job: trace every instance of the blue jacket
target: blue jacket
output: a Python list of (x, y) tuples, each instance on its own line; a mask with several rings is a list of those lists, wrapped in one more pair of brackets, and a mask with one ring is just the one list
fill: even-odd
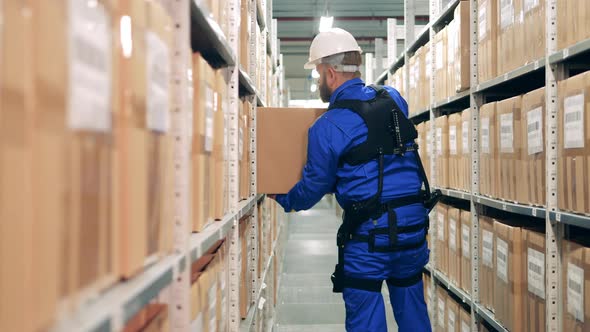
[[(335, 193), (339, 204), (345, 208), (353, 202), (365, 200), (375, 195), (378, 187), (378, 165), (376, 161), (356, 166), (345, 164), (338, 168), (340, 157), (351, 148), (365, 141), (367, 137), (368, 129), (361, 117), (349, 109), (332, 109), (320, 117), (308, 131), (308, 143), (307, 162), (304, 168), (302, 178), (286, 195), (277, 195), (277, 201), (287, 212), (292, 211), (306, 210), (312, 207), (327, 193)], [(383, 202), (394, 198), (418, 193), (421, 187), (417, 161), (412, 151), (403, 156), (385, 155)], [(331, 95), (330, 104), (343, 99), (369, 100), (375, 97), (375, 91), (365, 85), (361, 79), (357, 78), (345, 82)], [(396, 210), (399, 225), (409, 225), (423, 222), (427, 212), (420, 203)], [(396, 89), (386, 86), (387, 90), (405, 115), (408, 116), (408, 105)], [(386, 218), (382, 217), (374, 227), (387, 227)], [(358, 232), (365, 233), (371, 223), (365, 223)], [(400, 233), (400, 240), (407, 237)]]

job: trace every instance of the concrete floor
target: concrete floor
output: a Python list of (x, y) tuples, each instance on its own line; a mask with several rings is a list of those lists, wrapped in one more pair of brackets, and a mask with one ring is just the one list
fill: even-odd
[[(278, 306), (274, 329), (275, 332), (340, 332), (345, 331), (345, 311), (342, 295), (332, 293), (332, 286), (330, 276), (337, 261), (337, 249), (335, 241), (336, 233), (341, 221), (337, 218), (334, 208), (324, 199), (311, 210), (290, 215), (288, 229), (288, 236), (280, 285)], [(389, 331), (397, 331), (391, 307), (388, 300), (387, 287), (384, 287), (384, 293)]]

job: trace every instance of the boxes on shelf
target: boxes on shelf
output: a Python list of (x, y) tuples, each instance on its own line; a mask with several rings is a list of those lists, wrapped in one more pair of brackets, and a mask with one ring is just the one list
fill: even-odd
[(506, 200), (516, 202), (525, 202), (524, 196), (526, 185), (524, 180), (522, 156), (520, 152), (522, 147), (521, 109), (522, 105), (522, 96), (515, 97), (500, 101), (496, 104), (497, 110), (497, 126), (499, 134), (499, 138), (500, 188), (499, 197)]
[(419, 82), (420, 86), (419, 96), (420, 100), (419, 109), (418, 111), (425, 110), (430, 108), (431, 86), (430, 78), (432, 74), (432, 55), (430, 52), (430, 47), (431, 43), (429, 42), (420, 48), (420, 73), (421, 73)]
[(306, 163), (307, 153), (307, 140), (308, 130), (317, 118), (324, 113), (326, 109), (284, 108), (257, 108), (257, 192), (262, 193), (287, 193), (301, 178), (303, 167)]
[(446, 302), (446, 311), (447, 313), (446, 318), (447, 322), (446, 329), (447, 332), (461, 332), (460, 330), (461, 326), (460, 321), (460, 307), (458, 302), (451, 296), (447, 295)]
[(432, 278), (430, 274), (428, 273), (423, 273), (423, 282), (424, 294), (424, 298), (430, 312), (430, 306), (432, 298), (432, 296), (431, 289), (432, 291), (431, 284)]
[[(460, 218), (461, 220), (461, 268), (460, 287), (469, 294), (471, 293), (471, 286), (472, 284), (471, 279), (472, 275), (471, 252), (471, 212), (469, 211), (462, 210)], [(481, 279), (481, 273), (480, 275), (480, 281)]]
[(521, 125), (523, 137), (523, 146), (521, 151), (524, 164), (523, 184), (526, 184), (521, 202), (540, 206), (544, 206), (546, 202), (545, 195), (545, 182), (546, 178), (545, 169), (545, 102), (545, 88), (541, 88), (528, 93), (523, 96), (522, 103)]
[(523, 266), (526, 260), (523, 254), (522, 228), (495, 221), (494, 224), (495, 241), (496, 267), (496, 274), (494, 304), (496, 318), (504, 324), (508, 330), (515, 331), (520, 331), (524, 329), (523, 314), (525, 289), (524, 284), (525, 279)]
[(448, 116), (444, 115), (435, 119), (436, 127), (435, 131), (436, 139), (435, 145), (436, 161), (436, 180), (435, 185), (442, 188), (447, 188), (449, 185), (449, 127)]
[(445, 275), (448, 276), (449, 265), (448, 260), (448, 215), (449, 207), (444, 204), (440, 203), (436, 205), (437, 212), (436, 229), (437, 239), (438, 241), (436, 245), (437, 251), (436, 268), (440, 271)]
[(590, 38), (590, 31), (587, 27), (587, 23), (590, 19), (590, 5), (584, 1), (580, 3), (567, 1), (557, 1), (557, 13), (558, 49), (563, 49), (571, 46), (579, 42)]
[(206, 254), (193, 263), (191, 267), (191, 313), (191, 321), (195, 322), (194, 326), (200, 327), (204, 330), (207, 327), (206, 322), (208, 322), (208, 295), (209, 289), (208, 280), (205, 278), (204, 271), (214, 258), (214, 254)]
[(524, 38), (525, 44), (523, 44), (524, 58), (525, 62), (531, 62), (542, 58), (545, 56), (546, 26), (546, 21), (545, 2), (541, 1), (524, 0), (523, 8), (524, 16)]
[(459, 176), (458, 189), (465, 191), (471, 191), (471, 133), (470, 129), (471, 123), (471, 109), (465, 109), (461, 114), (461, 127), (459, 136), (461, 139), (460, 143), (461, 149), (459, 165)]
[(500, 187), (499, 164), (499, 154), (498, 133), (496, 119), (496, 102), (482, 105), (480, 109), (480, 139), (481, 153), (480, 160), (481, 164), (480, 169), (480, 190), (481, 194), (492, 197), (499, 197)]
[(256, 222), (249, 216), (248, 216), (239, 221), (239, 234), (241, 246), (241, 251), (240, 255), (241, 263), (240, 292), (240, 314), (242, 319), (246, 318), (249, 309), (252, 303), (252, 273), (249, 267), (251, 260), (252, 262), (251, 239), (251, 222)]
[(496, 261), (495, 254), (496, 250), (494, 228), (494, 224), (496, 221), (489, 217), (481, 215), (479, 219), (481, 245), (479, 249), (480, 261), (479, 259), (480, 302), (483, 306), (493, 312), (495, 311), (494, 301), (496, 277)]
[(123, 328), (122, 332), (168, 332), (170, 329), (170, 325), (168, 317), (168, 306), (165, 304), (152, 303), (154, 304), (149, 304), (129, 320)]
[(498, 73), (498, 33), (499, 25), (497, 24), (498, 16), (498, 1), (494, 0), (478, 0), (478, 7), (478, 70), (479, 82), (484, 82), (492, 79), (496, 77)]
[(560, 104), (558, 116), (558, 167), (559, 199), (558, 206), (560, 210), (588, 214), (590, 210), (590, 169), (587, 161), (590, 156), (590, 97), (590, 72), (586, 72), (558, 83)]
[(223, 331), (227, 330), (228, 315), (229, 309), (229, 287), (226, 285), (230, 277), (229, 268), (229, 260), (228, 258), (229, 246), (227, 241), (223, 241), (216, 254), (219, 260), (219, 264), (218, 268), (219, 274), (219, 281), (217, 285), (217, 331)]
[(467, 1), (461, 1), (454, 11), (454, 19), (449, 25), (449, 45), (453, 46), (452, 60), (453, 66), (449, 66), (450, 71), (449, 75), (452, 75), (452, 80), (455, 84), (449, 87), (449, 96), (453, 96), (458, 93), (470, 88), (470, 26), (469, 22), (470, 12), (470, 3)]
[(530, 331), (545, 331), (545, 325), (546, 321), (545, 316), (545, 234), (536, 231), (531, 229), (523, 229), (523, 238), (525, 250), (527, 271), (525, 275), (527, 282), (527, 289), (525, 297), (525, 330)]
[(523, 23), (521, 19), (521, 15), (523, 6), (523, 0), (500, 0), (498, 3), (498, 38), (497, 49), (498, 75), (512, 71), (523, 64), (523, 48), (524, 44)]
[(462, 305), (459, 309), (460, 313), (460, 331), (462, 332), (466, 332), (471, 331), (471, 319), (470, 312), (466, 310)]
[(214, 107), (213, 146), (210, 163), (213, 177), (213, 185), (210, 189), (210, 201), (213, 207), (211, 210), (213, 219), (220, 220), (224, 217), (228, 209), (227, 177), (228, 173), (226, 147), (227, 149), (227, 136), (226, 115), (229, 107), (228, 103), (227, 90), (229, 78), (227, 70), (223, 69), (215, 72), (215, 89), (217, 92), (217, 100)]
[(435, 35), (433, 43), (433, 47), (435, 47), (435, 63), (434, 74), (436, 78), (435, 83), (435, 102), (439, 102), (448, 97), (447, 88), (449, 83), (447, 78), (448, 74), (448, 56), (447, 47), (448, 43), (447, 38), (447, 26)]
[(240, 36), (239, 47), (240, 51), (239, 55), (240, 59), (240, 63), (245, 71), (249, 73), (250, 67), (250, 52), (251, 48), (250, 44), (251, 40), (252, 29), (250, 9), (251, 1), (249, 0), (240, 0), (241, 7), (240, 28)]
[(448, 261), (448, 276), (450, 281), (456, 285), (460, 285), (461, 275), (461, 260), (462, 256), (461, 247), (462, 238), (461, 227), (461, 212), (458, 208), (449, 207), (448, 212), (448, 255), (447, 253)]
[(460, 113), (455, 113), (448, 116), (448, 145), (449, 143), (448, 171), (449, 175), (448, 180), (448, 188), (460, 189), (460, 179), (463, 175), (462, 171), (460, 168), (463, 151), (463, 147), (461, 139), (462, 129), (462, 118)]
[(447, 291), (442, 286), (438, 285), (436, 288), (436, 308), (437, 312), (436, 317), (437, 317), (435, 327), (435, 332), (446, 332), (447, 322), (447, 315), (446, 300), (448, 296)]
[(427, 137), (427, 133), (431, 130), (429, 130), (429, 121), (420, 123), (416, 126), (418, 135), (417, 143), (419, 147), (419, 152), (422, 163), (427, 177), (431, 181), (430, 172), (430, 147), (428, 143), (431, 140)]
[(239, 158), (240, 180), (239, 188), (240, 194), (240, 199), (247, 199), (250, 195), (251, 171), (250, 136), (250, 119), (252, 115), (253, 107), (249, 100), (245, 100), (240, 103), (240, 111), (241, 113), (239, 123), (240, 123), (239, 136)]
[(562, 263), (563, 307), (563, 331), (588, 331), (590, 323), (590, 306), (587, 302), (590, 297), (590, 250), (587, 241), (577, 242), (570, 240), (562, 240)]
[(419, 82), (418, 79), (420, 67), (419, 66), (419, 60), (417, 54), (414, 54), (409, 60), (409, 89), (407, 97), (408, 102), (409, 114), (412, 115), (419, 111), (419, 107), (418, 105), (420, 100), (418, 96), (419, 91), (418, 86)]

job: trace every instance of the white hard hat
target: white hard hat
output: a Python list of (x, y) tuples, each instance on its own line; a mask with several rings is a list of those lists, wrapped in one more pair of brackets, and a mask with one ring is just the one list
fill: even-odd
[(305, 69), (314, 69), (317, 64), (319, 64), (322, 58), (341, 53), (355, 51), (362, 53), (362, 51), (354, 37), (348, 32), (340, 28), (332, 28), (326, 31), (320, 32), (314, 39), (310, 47), (310, 53), (308, 62), (304, 66)]

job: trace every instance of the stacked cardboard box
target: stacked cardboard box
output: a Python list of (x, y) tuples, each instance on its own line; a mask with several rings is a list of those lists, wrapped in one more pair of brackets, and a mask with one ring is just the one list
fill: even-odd
[(435, 119), (436, 125), (435, 139), (436, 167), (436, 186), (443, 188), (447, 188), (449, 184), (449, 138), (448, 140), (449, 132), (449, 128), (448, 117), (445, 115)]
[(462, 305), (459, 309), (460, 313), (460, 331), (463, 332), (467, 332), (471, 331), (471, 319), (470, 312), (466, 310)]
[(419, 95), (418, 97), (419, 90), (418, 86), (419, 82), (419, 77), (420, 63), (417, 54), (414, 54), (409, 60), (409, 89), (406, 97), (408, 100), (409, 114), (416, 114), (419, 110)]
[(546, 19), (545, 2), (541, 1), (528, 0), (524, 0), (523, 8), (524, 16), (524, 40), (525, 44), (522, 45), (523, 53), (525, 62), (529, 62), (537, 60), (545, 56), (546, 26)]
[(466, 211), (462, 210), (460, 218), (461, 220), (461, 268), (460, 287), (464, 290), (469, 294), (471, 293), (471, 279), (472, 275), (471, 273), (472, 269), (471, 260), (471, 215), (470, 211)]
[(500, 0), (498, 4), (498, 40), (497, 44), (498, 74), (499, 75), (512, 71), (523, 64), (523, 51), (524, 39), (522, 15), (523, 4), (523, 0)]
[(497, 126), (499, 134), (499, 138), (500, 180), (500, 188), (499, 197), (510, 201), (521, 202), (527, 201), (523, 198), (526, 186), (524, 182), (523, 166), (521, 150), (522, 144), (521, 112), (522, 100), (522, 96), (517, 96), (512, 98), (501, 101), (497, 103)]
[(210, 254), (207, 254), (198, 259), (191, 267), (191, 321), (195, 322), (194, 325), (199, 327), (204, 330), (209, 325), (206, 325), (208, 312), (208, 296), (209, 286), (208, 281), (205, 277), (204, 272), (213, 259), (214, 255)]
[(500, 187), (499, 185), (500, 181), (499, 174), (498, 133), (496, 129), (496, 102), (482, 105), (480, 109), (480, 144), (481, 148), (480, 185), (480, 190), (481, 194), (492, 197), (499, 197)]
[(461, 124), (460, 135), (457, 136), (461, 138), (460, 145), (460, 156), (458, 169), (459, 169), (458, 185), (458, 189), (466, 191), (471, 191), (471, 133), (470, 129), (471, 121), (471, 110), (466, 108), (461, 114)]
[(227, 191), (228, 187), (227, 174), (228, 174), (227, 159), (227, 128), (226, 124), (228, 108), (228, 100), (227, 89), (229, 80), (229, 76), (227, 70), (219, 70), (215, 72), (215, 87), (217, 100), (214, 105), (213, 148), (210, 161), (211, 170), (212, 170), (213, 185), (210, 189), (210, 201), (212, 204), (212, 218), (218, 220), (222, 219), (227, 211), (228, 207)]
[(558, 169), (559, 197), (558, 207), (562, 210), (587, 214), (590, 210), (590, 170), (587, 160), (590, 156), (590, 118), (589, 114), (590, 106), (590, 72), (586, 72), (558, 83), (560, 103), (558, 118), (558, 151), (559, 155), (558, 162)]
[(448, 77), (448, 56), (447, 47), (448, 43), (447, 36), (447, 29), (446, 27), (435, 35), (432, 47), (435, 47), (435, 63), (434, 74), (436, 78), (435, 81), (435, 101), (439, 102), (448, 97), (447, 89), (449, 84)]
[(437, 317), (435, 327), (436, 332), (447, 332), (447, 311), (446, 304), (448, 295), (446, 290), (441, 286), (437, 286), (436, 291), (436, 308), (437, 312), (436, 317)]
[(417, 145), (418, 143), (420, 157), (427, 177), (430, 182), (430, 149), (427, 143), (429, 140), (427, 137), (429, 121), (420, 123), (416, 126), (418, 134)]
[(590, 306), (587, 302), (590, 297), (590, 250), (587, 241), (578, 241), (562, 240), (562, 246), (563, 306), (563, 331), (586, 331), (590, 330)]
[(526, 318), (524, 321), (526, 325), (525, 329), (529, 331), (545, 331), (545, 240), (545, 234), (529, 229), (523, 230), (523, 244), (524, 242), (527, 271), (525, 275), (527, 282), (527, 289), (525, 299), (525, 310)]
[(462, 131), (462, 117), (460, 113), (454, 113), (448, 117), (449, 127), (449, 157), (448, 161), (449, 175), (448, 188), (461, 189), (460, 180), (463, 176), (461, 167), (461, 163), (463, 152), (463, 147), (461, 139)]
[(436, 232), (438, 241), (436, 245), (436, 268), (440, 271), (445, 275), (448, 275), (449, 268), (448, 257), (448, 214), (449, 208), (446, 204), (439, 203), (436, 208), (437, 208)]
[(432, 56), (430, 53), (430, 41), (418, 50), (417, 54), (419, 54), (420, 60), (420, 74), (419, 83), (420, 87), (419, 96), (419, 110), (426, 110), (430, 108), (430, 98), (431, 84), (430, 79), (432, 72), (431, 67), (432, 69)]
[(460, 332), (460, 326), (461, 328), (460, 319), (460, 311), (459, 303), (451, 296), (447, 295), (446, 302), (446, 309), (447, 313), (446, 317), (447, 323), (446, 321), (446, 332)]
[(432, 298), (431, 287), (432, 276), (428, 273), (423, 273), (423, 281), (424, 295), (425, 301), (428, 307), (429, 311), (431, 310), (430, 306)]
[(590, 38), (590, 31), (587, 27), (587, 23), (590, 19), (590, 5), (586, 2), (557, 1), (557, 12), (558, 48), (561, 49), (571, 46), (579, 42)]
[(546, 178), (545, 171), (545, 142), (544, 138), (545, 126), (545, 89), (541, 88), (524, 95), (522, 101), (521, 128), (522, 126), (523, 140), (522, 157), (524, 170), (523, 179), (526, 186), (522, 202), (534, 205), (542, 206), (546, 204), (545, 193), (545, 182)]
[(246, 318), (249, 309), (252, 303), (252, 273), (249, 267), (252, 257), (251, 244), (251, 222), (255, 222), (249, 216), (241, 219), (239, 226), (239, 231), (241, 247), (241, 253), (240, 257), (241, 261), (240, 295), (240, 314), (242, 319)]
[(239, 136), (239, 152), (240, 186), (240, 199), (247, 199), (250, 195), (251, 171), (250, 137), (251, 131), (250, 120), (252, 116), (253, 108), (252, 104), (248, 100), (244, 100), (240, 105)]
[(461, 262), (462, 258), (461, 245), (462, 240), (461, 219), (461, 211), (458, 209), (450, 207), (448, 210), (448, 258), (448, 274), (450, 281), (456, 285), (460, 285), (461, 277)]
[(241, 7), (240, 28), (240, 40), (239, 44), (240, 52), (239, 56), (241, 65), (248, 73), (250, 69), (250, 56), (251, 46), (250, 46), (252, 30), (251, 18), (250, 10), (251, 0), (240, 0)]
[(481, 245), (479, 251), (480, 258), (479, 262), (480, 300), (481, 304), (494, 313), (494, 301), (496, 280), (495, 255), (496, 250), (495, 242), (494, 225), (496, 222), (492, 218), (485, 216), (480, 216), (479, 221)]
[(454, 15), (454, 19), (449, 26), (449, 45), (453, 46), (451, 61), (453, 65), (448, 67), (450, 71), (449, 78), (455, 83), (449, 89), (449, 97), (465, 90), (469, 89), (470, 85), (470, 26), (469, 21), (470, 13), (469, 9), (470, 5), (468, 1), (461, 1), (455, 10)]
[(501, 222), (495, 222), (494, 226), (496, 250), (496, 274), (494, 304), (496, 318), (500, 320), (510, 331), (522, 331), (524, 327), (523, 313), (525, 292), (524, 283), (525, 279), (523, 266), (526, 261), (523, 252), (522, 229), (516, 226), (505, 224)]
[(497, 49), (498, 37), (498, 31), (499, 25), (497, 24), (498, 14), (498, 0), (478, 0), (478, 72), (479, 82), (484, 82), (496, 77), (498, 73), (498, 53)]

